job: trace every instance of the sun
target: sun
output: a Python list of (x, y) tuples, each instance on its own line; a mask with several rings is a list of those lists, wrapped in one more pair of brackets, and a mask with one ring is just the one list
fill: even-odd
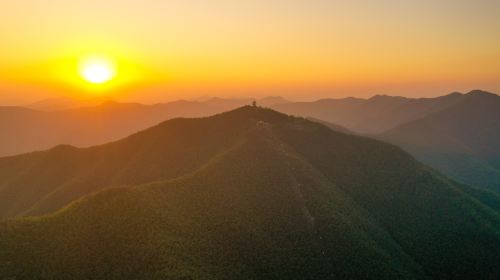
[(79, 73), (82, 78), (86, 81), (93, 84), (103, 84), (108, 82), (112, 80), (116, 75), (116, 67), (114, 62), (110, 59), (105, 57), (99, 56), (92, 56), (81, 60), (79, 67)]

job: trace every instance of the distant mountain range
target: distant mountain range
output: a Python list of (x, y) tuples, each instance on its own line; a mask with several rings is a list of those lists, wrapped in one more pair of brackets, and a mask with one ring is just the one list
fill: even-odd
[(464, 95), (459, 93), (453, 93), (448, 95), (435, 98), (420, 98), (416, 99), (394, 96), (377, 95), (369, 99), (352, 98), (336, 99), (324, 99), (312, 102), (298, 102), (274, 105), (272, 108), (281, 112), (294, 115), (310, 117), (337, 124), (342, 126), (352, 131), (363, 134), (376, 134), (384, 132), (397, 126), (423, 117), (431, 113), (440, 111), (454, 104), (463, 98)]
[(500, 274), (500, 198), (494, 194), (457, 183), (423, 165), (397, 147), (379, 141), (335, 131), (319, 123), (285, 115), (269, 109), (247, 106), (207, 118), (170, 120), (115, 142), (89, 148), (59, 146), (50, 150), (0, 159), (0, 217), (18, 217), (0, 223), (0, 279), (338, 279), (497, 279)]
[(500, 97), (494, 94), (477, 91), (461, 96), (460, 101), (440, 111), (428, 115), (420, 119), (409, 122), (394, 128), (380, 135), (380, 139), (399, 145), (423, 162), (458, 180), (472, 185), (479, 186), (500, 192)]
[[(67, 97), (57, 97), (53, 98), (50, 98), (38, 101), (21, 107), (47, 112), (67, 110), (85, 107), (95, 107), (107, 102), (114, 102), (110, 99), (105, 97), (100, 98), (82, 99), (78, 99)], [(250, 104), (254, 101), (256, 101), (263, 106), (272, 106), (272, 105), (289, 103), (291, 101), (279, 96), (270, 96), (262, 98), (224, 98), (205, 96), (203, 97), (197, 98), (190, 100), (180, 100), (187, 102), (191, 101), (209, 104), (218, 106), (235, 107), (233, 106), (239, 107)]]
[(321, 100), (314, 102), (305, 102), (281, 104), (272, 107), (278, 110), (290, 114), (320, 119), (340, 125), (356, 133), (362, 134), (393, 143), (403, 148), (423, 162), (451, 177), (462, 182), (500, 192), (500, 97), (495, 94), (476, 90), (465, 94), (455, 93), (435, 98), (425, 98), (415, 99), (387, 96), (378, 96), (368, 99), (360, 99), (350, 98), (334, 100)]
[[(39, 150), (45, 150), (61, 144), (65, 144), (83, 147), (100, 144), (119, 139), (159, 123), (165, 120), (178, 117), (194, 117), (207, 116), (233, 109), (250, 104), (254, 99), (232, 99), (210, 98), (202, 102), (181, 100), (172, 102), (152, 105), (145, 105), (137, 103), (122, 103), (107, 101), (99, 105), (85, 106), (98, 101), (97, 99), (83, 102), (64, 98), (62, 99), (52, 99), (38, 102), (29, 106), (40, 109), (38, 110), (22, 107), (0, 107), (0, 156), (7, 156)], [(287, 101), (280, 97), (267, 97), (256, 101), (263, 106), (269, 106)], [(63, 104), (80, 104), (85, 107), (58, 110), (67, 106), (57, 106)]]
[[(280, 97), (269, 97), (257, 100), (257, 104), (289, 114), (309, 118), (322, 123), (337, 131), (364, 135), (396, 144), (409, 152), (419, 160), (461, 182), (495, 191), (500, 191), (500, 97), (494, 94), (476, 90), (466, 94), (454, 93), (434, 98), (409, 98), (377, 95), (369, 99), (350, 98), (340, 99), (325, 99), (312, 102), (292, 102)], [(51, 104), (53, 110), (56, 104), (77, 104), (66, 100), (48, 100), (30, 106), (45, 110), (44, 112), (20, 107), (0, 107), (0, 152), (0, 156), (5, 156), (46, 149), (62, 144), (85, 147), (117, 140), (171, 118), (182, 117), (202, 117), (237, 108), (252, 103), (254, 99), (228, 99), (212, 97), (208, 97), (195, 101), (181, 101), (152, 105), (148, 105), (107, 101), (100, 105), (53, 111), (46, 107)]]
[(50, 98), (42, 100), (23, 106), (24, 107), (31, 109), (48, 112), (53, 111), (57, 111), (73, 109), (85, 107), (97, 106), (110, 100), (106, 98), (79, 99), (72, 98), (68, 97), (57, 97), (55, 98)]

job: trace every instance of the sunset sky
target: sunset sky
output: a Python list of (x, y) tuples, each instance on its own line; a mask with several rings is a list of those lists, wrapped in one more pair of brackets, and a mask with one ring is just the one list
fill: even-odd
[[(377, 94), (416, 96), (433, 96), (479, 88), (500, 93), (500, 0), (382, 0), (378, 1), (366, 0), (211, 0), (0, 0), (0, 104), (13, 104), (29, 102), (52, 96), (68, 96), (80, 98), (107, 96), (126, 101), (154, 102), (210, 95), (225, 96), (251, 96), (282, 95), (290, 98), (305, 99), (352, 96), (367, 97)], [(113, 64), (116, 72), (111, 80), (102, 84), (92, 84), (85, 80), (78, 66), (96, 55)]]

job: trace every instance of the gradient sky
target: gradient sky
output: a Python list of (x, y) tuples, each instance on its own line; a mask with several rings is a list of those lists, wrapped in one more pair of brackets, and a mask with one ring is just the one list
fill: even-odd
[[(83, 98), (107, 94), (121, 100), (152, 102), (207, 95), (242, 96), (284, 95), (291, 98), (312, 99), (319, 97), (370, 96), (376, 94), (415, 96), (433, 96), (479, 88), (500, 93), (500, 1), (496, 0), (365, 0), (211, 0), (0, 0), (0, 102), (6, 104), (32, 101), (51, 96), (64, 95)], [(95, 54), (109, 57), (118, 63), (118, 76), (113, 82), (97, 91), (87, 88), (77, 75), (77, 61), (83, 57)]]

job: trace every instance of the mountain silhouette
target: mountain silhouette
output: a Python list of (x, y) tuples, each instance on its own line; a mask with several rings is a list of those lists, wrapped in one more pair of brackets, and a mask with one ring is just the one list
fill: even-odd
[(274, 105), (273, 108), (288, 113), (326, 122), (333, 122), (354, 132), (393, 143), (401, 147), (423, 162), (451, 177), (464, 183), (495, 191), (500, 191), (500, 147), (500, 108), (498, 95), (479, 90), (475, 90), (465, 94), (455, 92), (444, 96), (433, 98), (421, 98), (417, 99), (379, 95), (366, 99), (349, 98), (333, 100), (321, 100), (314, 102), (293, 103)]
[[(62, 98), (45, 100), (32, 104), (27, 107), (0, 107), (0, 156), (9, 156), (29, 152), (49, 149), (61, 144), (65, 144), (80, 147), (87, 147), (117, 140), (171, 118), (182, 117), (199, 117), (212, 115), (237, 108), (251, 103), (254, 99), (234, 99), (210, 98), (202, 102), (196, 101), (179, 100), (166, 103), (147, 105), (136, 103), (123, 103), (98, 99), (82, 101)], [(280, 97), (268, 97), (257, 100), (258, 104), (268, 106), (278, 103), (283, 103), (287, 101)], [(62, 110), (55, 108), (72, 108)]]
[(31, 109), (48, 112), (65, 110), (74, 109), (82, 107), (88, 107), (97, 106), (109, 100), (105, 97), (99, 98), (83, 99), (79, 99), (68, 97), (55, 97), (53, 98), (49, 98), (45, 99), (23, 106), (24, 107)]
[(324, 125), (332, 130), (343, 133), (348, 134), (353, 134), (353, 132), (352, 132), (344, 127), (343, 127), (339, 125), (328, 122), (322, 120), (309, 117), (308, 120), (312, 120), (311, 121), (320, 123)]
[(368, 99), (352, 98), (352, 97), (340, 99), (324, 99), (312, 102), (299, 102), (273, 105), (272, 108), (281, 112), (294, 115), (318, 119), (340, 125), (354, 132), (364, 134), (375, 134), (384, 132), (401, 124), (421, 118), (431, 113), (439, 111), (454, 104), (463, 98), (463, 94), (457, 93), (453, 93), (448, 95), (435, 98), (421, 98), (415, 99), (403, 97), (382, 95), (378, 95)]
[(500, 218), (498, 210), (490, 207), (497, 197), (452, 181), (420, 163), (395, 146), (367, 138), (336, 132), (321, 124), (258, 107), (245, 106), (236, 110), (206, 118), (170, 120), (116, 142), (90, 148), (58, 147), (51, 150), (0, 159), (0, 212), (3, 217), (25, 216), (0, 222), (0, 278), (28, 279), (39, 278), (72, 279), (323, 279), (496, 279), (500, 274)]
[(472, 91), (462, 97), (460, 101), (444, 110), (429, 115), (423, 118), (401, 125), (382, 134), (380, 138), (403, 147), (418, 159), (427, 164), (458, 180), (469, 184), (486, 188), (491, 190), (500, 191), (500, 96), (482, 91)]

